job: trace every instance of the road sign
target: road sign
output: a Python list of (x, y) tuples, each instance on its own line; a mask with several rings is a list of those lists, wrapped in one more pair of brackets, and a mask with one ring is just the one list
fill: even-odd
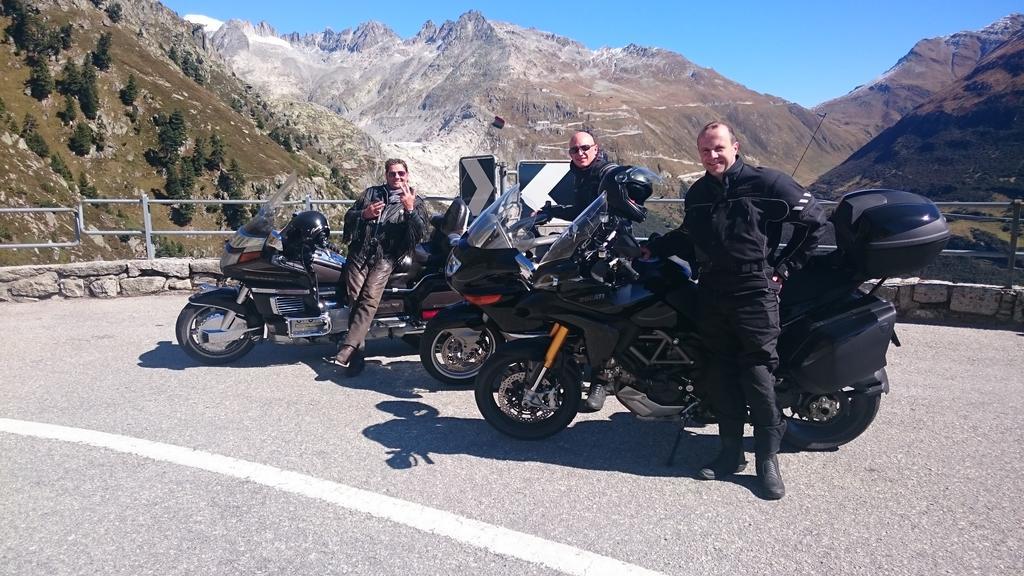
[(460, 196), (467, 204), (472, 215), (475, 216), (494, 199), (497, 187), (496, 160), (492, 154), (484, 156), (473, 156), (459, 158), (459, 184)]
[(517, 169), (521, 193), (521, 200), (532, 209), (536, 210), (542, 208), (547, 201), (553, 204), (570, 204), (574, 203), (573, 179), (569, 171), (570, 165), (568, 161), (544, 161), (533, 160), (519, 162)]

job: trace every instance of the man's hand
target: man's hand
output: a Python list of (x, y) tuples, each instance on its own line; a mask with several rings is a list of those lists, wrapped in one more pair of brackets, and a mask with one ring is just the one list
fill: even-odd
[(415, 206), (415, 189), (411, 187), (405, 182), (401, 186), (402, 191), (400, 197), (404, 210), (408, 212), (413, 210)]
[(385, 202), (379, 200), (369, 205), (362, 211), (361, 216), (364, 220), (374, 220), (378, 218), (382, 212), (385, 206)]
[(788, 268), (785, 263), (780, 263), (774, 268), (772, 276), (772, 281), (777, 283), (781, 285), (788, 279), (790, 274)]

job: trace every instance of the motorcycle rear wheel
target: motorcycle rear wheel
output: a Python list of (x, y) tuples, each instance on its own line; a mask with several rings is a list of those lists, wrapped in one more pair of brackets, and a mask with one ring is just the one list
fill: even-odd
[(557, 362), (543, 377), (539, 391), (547, 391), (545, 398), (551, 402), (551, 409), (524, 406), (522, 402), (528, 376), (537, 364), (543, 362), (550, 339), (545, 337), (513, 341), (503, 346), (486, 361), (477, 376), (475, 386), (475, 397), (478, 408), (487, 422), (500, 432), (518, 439), (537, 440), (553, 435), (567, 427), (575, 417), (579, 409), (581, 398), (580, 381), (564, 362)]
[[(248, 334), (225, 344), (202, 342), (200, 338), (200, 329), (207, 325), (220, 328), (222, 320), (227, 311), (216, 307), (189, 304), (180, 312), (176, 322), (176, 338), (179, 344), (189, 356), (203, 364), (214, 365), (230, 363), (246, 355), (252, 350), (259, 338)], [(239, 314), (231, 324), (232, 329), (250, 329), (245, 317)]]
[(501, 332), (486, 324), (479, 330), (465, 326), (462, 322), (453, 320), (446, 322), (430, 322), (420, 339), (419, 348), (421, 362), (428, 373), (437, 380), (451, 386), (462, 387), (471, 385), (484, 364), (494, 353), (497, 347), (505, 342)]
[(787, 422), (787, 426), (783, 441), (792, 446), (801, 450), (812, 451), (832, 450), (853, 440), (862, 434), (870, 425), (877, 414), (880, 405), (881, 395), (847, 394), (841, 391), (827, 396), (817, 397), (838, 410), (823, 421), (816, 421), (787, 410), (783, 414)]

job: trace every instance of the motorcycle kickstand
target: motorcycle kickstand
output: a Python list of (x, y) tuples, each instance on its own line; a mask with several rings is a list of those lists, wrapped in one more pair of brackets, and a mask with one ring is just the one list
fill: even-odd
[(677, 432), (673, 446), (666, 462), (666, 467), (673, 467), (675, 457), (678, 447), (685, 432), (685, 424), (680, 426), (678, 433)]
[(674, 466), (674, 460), (680, 443), (683, 436), (686, 431), (686, 427), (690, 414), (698, 405), (697, 403), (693, 403), (685, 408), (680, 414), (679, 427), (674, 443), (666, 463), (666, 467), (670, 467)]

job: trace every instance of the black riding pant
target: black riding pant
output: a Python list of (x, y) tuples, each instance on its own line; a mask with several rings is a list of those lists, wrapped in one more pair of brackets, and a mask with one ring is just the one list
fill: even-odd
[(773, 372), (779, 366), (776, 345), (780, 330), (778, 287), (769, 280), (764, 269), (740, 274), (718, 275), (712, 274), (702, 275), (700, 285), (701, 314), (700, 331), (711, 353), (708, 375), (712, 405), (719, 419), (719, 431), (722, 438), (741, 438), (748, 411), (754, 430), (756, 455), (764, 457), (778, 452), (785, 425), (775, 401)]

